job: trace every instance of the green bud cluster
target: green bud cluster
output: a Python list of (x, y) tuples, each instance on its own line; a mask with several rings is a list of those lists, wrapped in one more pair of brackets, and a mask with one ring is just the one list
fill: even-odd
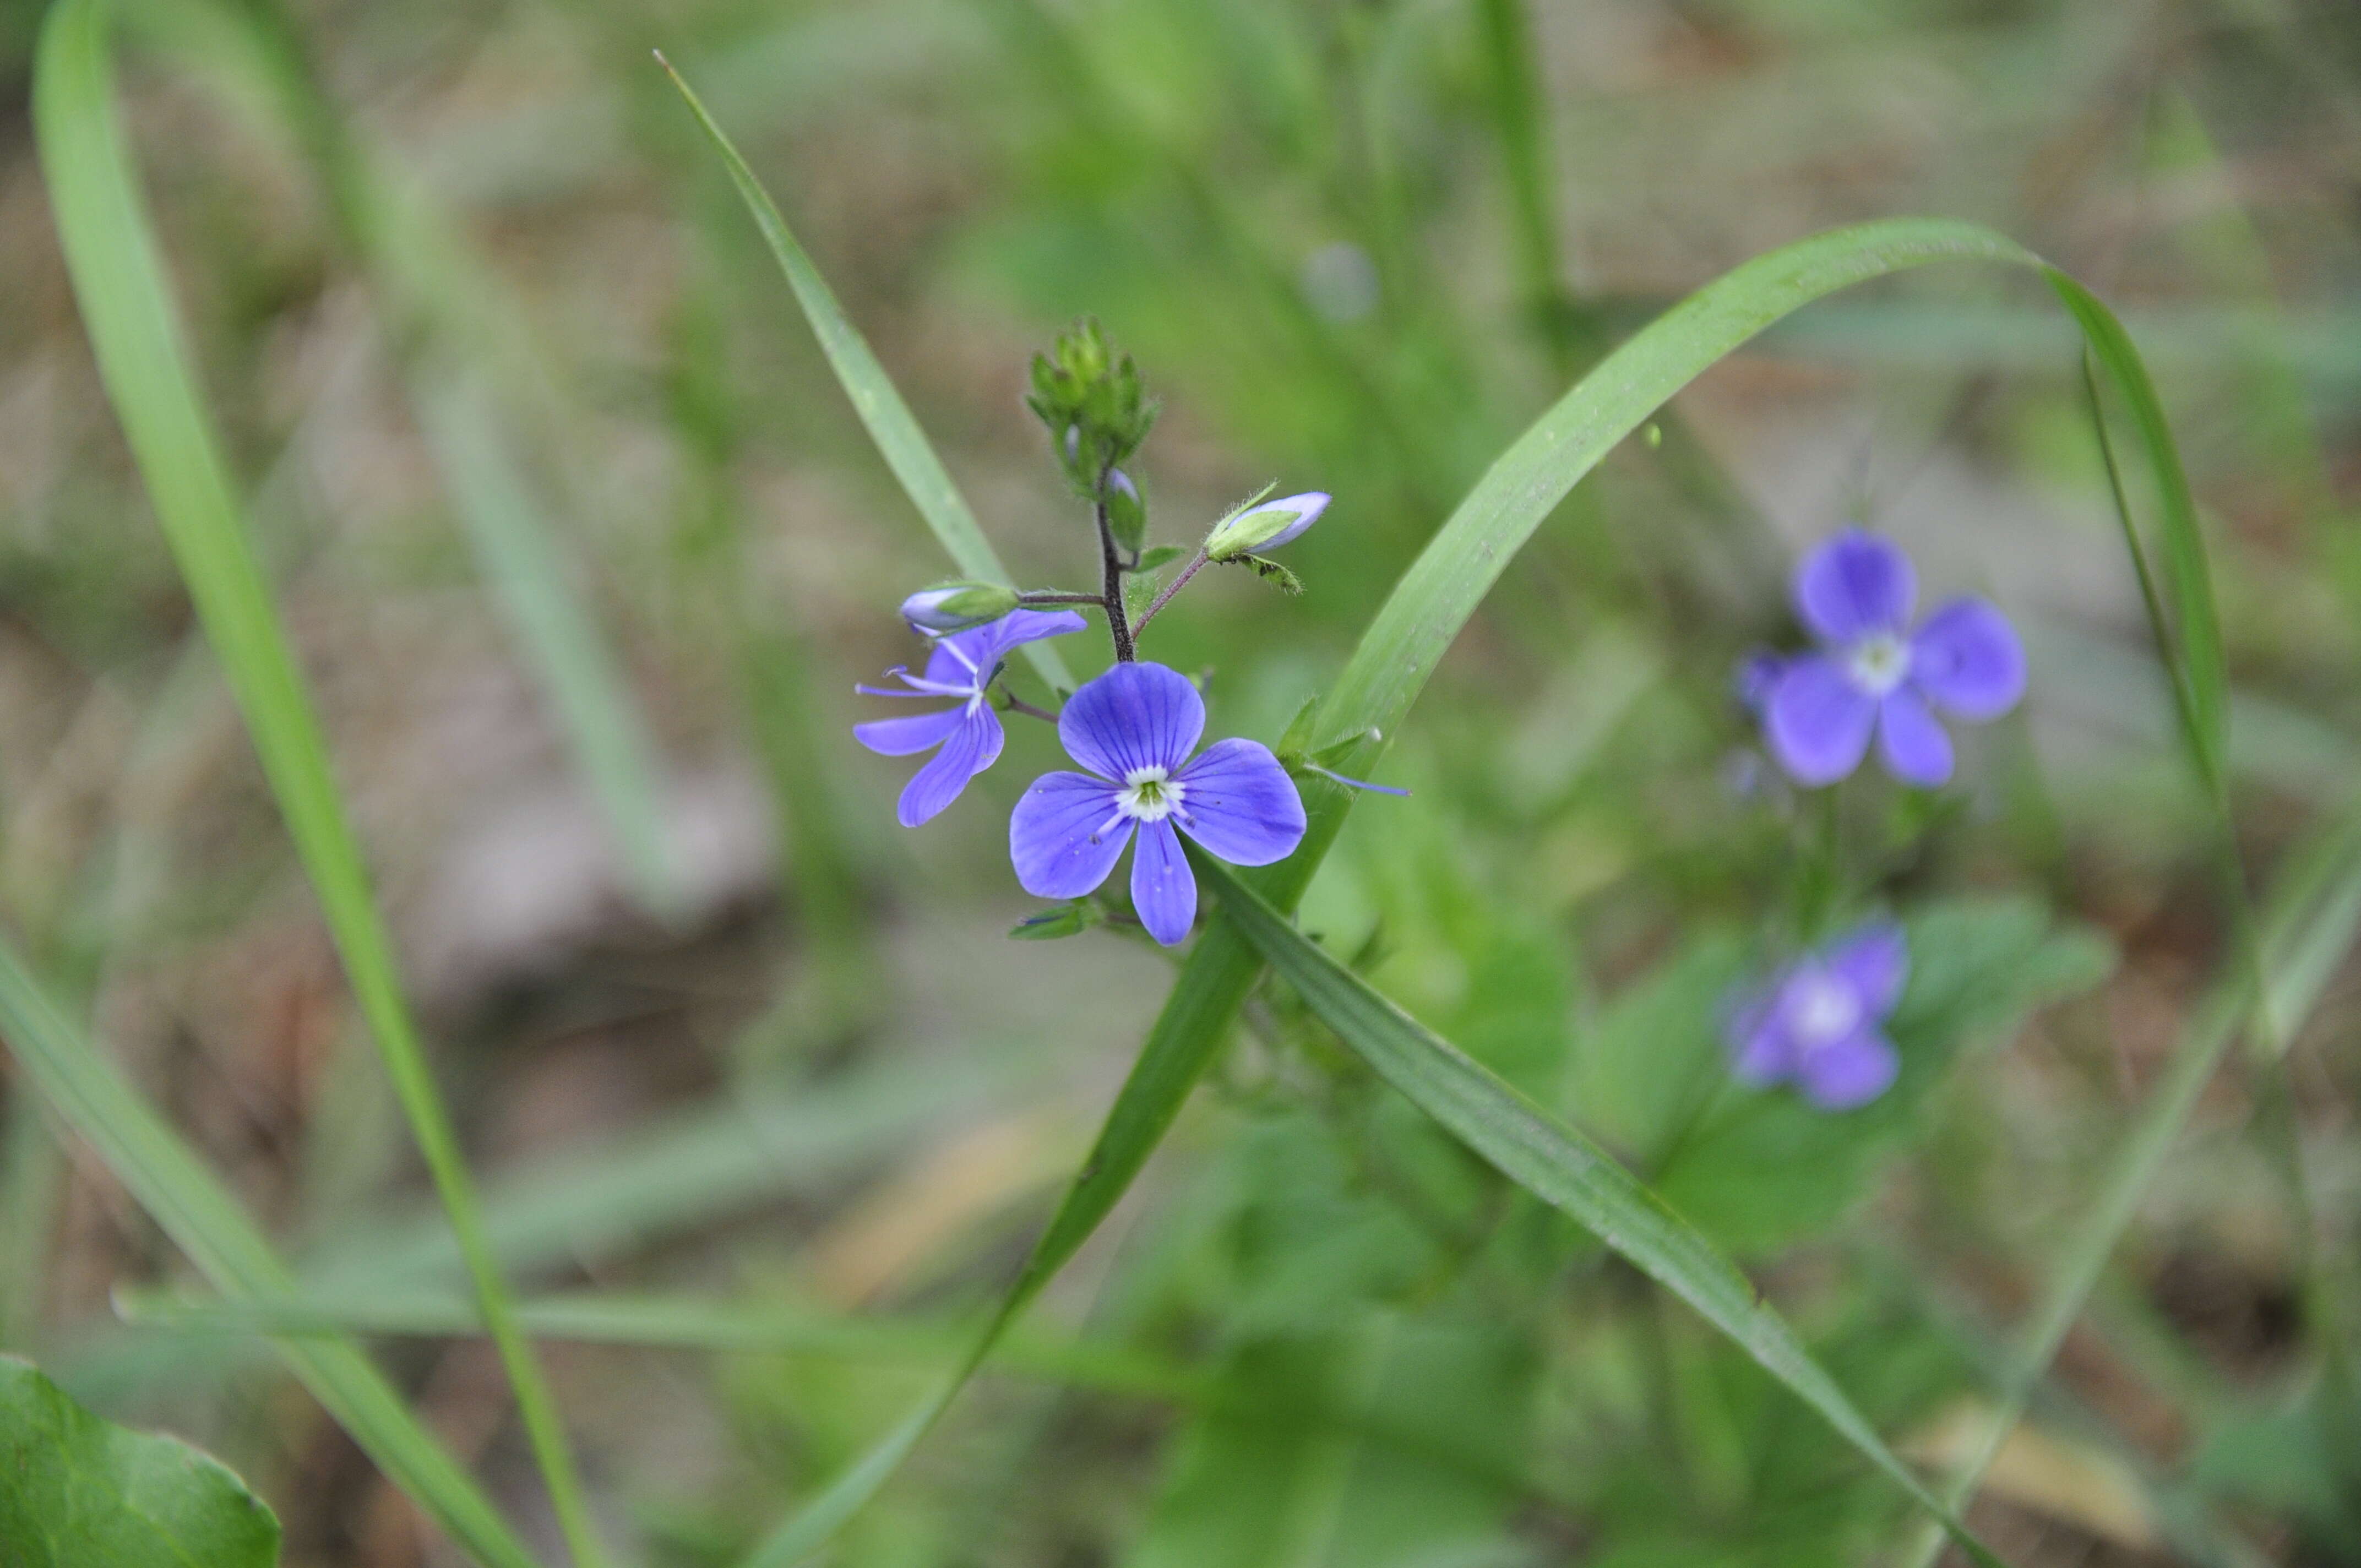
[[(1091, 500), (1113, 499), (1109, 492), (1123, 488), (1109, 482), (1108, 473), (1137, 449), (1153, 425), (1158, 406), (1147, 398), (1136, 363), (1128, 354), (1117, 355), (1095, 320), (1085, 318), (1058, 338), (1049, 352), (1034, 356), (1027, 404), (1049, 433), (1053, 451), (1079, 494)], [(1139, 500), (1134, 488), (1127, 499), (1136, 510)]]

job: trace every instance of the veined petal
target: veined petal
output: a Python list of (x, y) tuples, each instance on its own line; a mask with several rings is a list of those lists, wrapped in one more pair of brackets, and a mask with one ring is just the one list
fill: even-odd
[(1826, 949), (1821, 960), (1827, 970), (1853, 992), (1866, 1018), (1882, 1019), (1893, 1010), (1905, 985), (1910, 963), (1903, 927), (1890, 920), (1877, 920), (1857, 928)]
[(1878, 728), (1881, 757), (1888, 772), (1902, 782), (1923, 788), (1938, 788), (1950, 779), (1954, 763), (1952, 741), (1916, 688), (1906, 685), (1894, 688), (1880, 701)]
[(928, 679), (953, 683), (969, 689), (986, 677), (1012, 649), (1021, 644), (1084, 629), (1086, 623), (1081, 615), (1069, 609), (1052, 612), (1018, 609), (990, 623), (937, 640), (926, 671)]
[(935, 817), (955, 800), (973, 776), (989, 767), (1000, 753), (1005, 738), (997, 715), (986, 706), (955, 710), (960, 719), (935, 756), (914, 775), (900, 797), (896, 817), (903, 826), (915, 828)]
[(1241, 866), (1258, 866), (1280, 861), (1292, 852), (1306, 833), (1307, 817), (1296, 784), (1270, 751), (1254, 740), (1234, 738), (1218, 741), (1180, 770), (1176, 777), (1183, 789), (1178, 824), (1190, 837), (1219, 858)]
[(1856, 528), (1845, 530), (1815, 548), (1799, 562), (1794, 579), (1794, 598), (1800, 617), (1816, 637), (1829, 644), (1845, 644), (1875, 633), (1899, 634), (1906, 629), (1916, 605), (1916, 572), (1906, 555), (1888, 540)]
[(961, 722), (964, 709), (955, 707), (933, 712), (853, 725), (853, 737), (867, 749), (884, 756), (909, 755), (940, 744)]
[(1872, 1030), (1865, 1029), (1851, 1036), (1806, 1054), (1797, 1065), (1796, 1075), (1806, 1099), (1825, 1111), (1849, 1110), (1873, 1101), (1889, 1088), (1899, 1072), (1898, 1054), (1892, 1044)]
[(1791, 660), (1769, 693), (1764, 710), (1764, 733), (1773, 755), (1790, 775), (1807, 787), (1828, 784), (1852, 773), (1865, 754), (1878, 711), (1877, 700), (1860, 689), (1834, 657), (1814, 654)]
[(1096, 890), (1112, 872), (1133, 831), (1135, 820), (1117, 810), (1117, 790), (1104, 781), (1076, 773), (1056, 771), (1035, 781), (1017, 803), (1010, 819), (1010, 851), (1017, 880), (1029, 894), (1049, 898), (1076, 898)]
[(1911, 680), (1945, 710), (1965, 719), (1983, 722), (2007, 712), (2024, 695), (2027, 667), (2022, 645), (2011, 623), (1995, 606), (1982, 598), (1965, 598), (1948, 602), (1935, 612), (1912, 640)]
[(1187, 760), (1204, 727), (1204, 705), (1191, 682), (1166, 665), (1149, 663), (1122, 663), (1083, 685), (1066, 704), (1058, 721), (1061, 742), (1073, 760), (1109, 781), (1125, 782), (1127, 774), (1143, 768), (1163, 768), (1170, 776)]
[(1131, 889), (1135, 911), (1148, 931), (1160, 944), (1170, 948), (1187, 938), (1193, 925), (1197, 897), (1194, 879), (1170, 818), (1141, 823), (1134, 852)]

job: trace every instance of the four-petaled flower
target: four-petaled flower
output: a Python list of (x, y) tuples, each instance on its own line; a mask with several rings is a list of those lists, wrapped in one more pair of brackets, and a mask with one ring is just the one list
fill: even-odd
[(1272, 863), (1292, 853), (1306, 831), (1306, 816), (1298, 791), (1284, 768), (1265, 746), (1244, 739), (1223, 740), (1191, 760), (1204, 724), (1204, 704), (1189, 680), (1162, 664), (1126, 662), (1087, 683), (1068, 701), (1059, 719), (1060, 738), (1069, 754), (1091, 773), (1054, 772), (1037, 780), (1021, 798), (1010, 820), (1010, 850), (1018, 883), (1038, 897), (1079, 898), (1100, 887), (1137, 830), (1130, 891), (1137, 918), (1158, 942), (1170, 947), (1186, 938), (1193, 922), (1198, 891), (1175, 828), (1223, 860), (1248, 867)]
[(900, 796), (896, 816), (905, 827), (916, 827), (933, 817), (955, 800), (971, 778), (993, 765), (1005, 741), (1002, 724), (985, 695), (1008, 652), (1021, 644), (1084, 629), (1080, 614), (1018, 609), (985, 625), (935, 639), (923, 675), (913, 676), (902, 665), (887, 672), (908, 689), (856, 686), (863, 694), (892, 697), (951, 697), (961, 699), (956, 706), (930, 713), (855, 725), (853, 734), (863, 746), (883, 755), (902, 756), (939, 747), (939, 752), (914, 775)]
[(1996, 718), (2016, 704), (2026, 686), (2026, 661), (2016, 633), (1996, 607), (1979, 598), (1957, 598), (1938, 609), (1914, 634), (1909, 629), (1916, 595), (1915, 574), (1908, 558), (1890, 542), (1852, 528), (1817, 547), (1799, 564), (1793, 585), (1796, 611), (1823, 649), (1789, 660), (1762, 695), (1763, 725), (1771, 751), (1798, 783), (1810, 786), (1830, 784), (1851, 773), (1863, 759), (1873, 731), (1887, 772), (1908, 784), (1935, 788), (1950, 779), (1953, 748), (1933, 710), (1974, 722)]
[(1824, 1110), (1840, 1111), (1864, 1104), (1883, 1093), (1898, 1073), (1899, 1056), (1880, 1029), (1902, 993), (1909, 968), (1904, 931), (1891, 921), (1876, 921), (1792, 963), (1731, 1013), (1727, 1032), (1734, 1075), (1759, 1088), (1792, 1080), (1809, 1102)]

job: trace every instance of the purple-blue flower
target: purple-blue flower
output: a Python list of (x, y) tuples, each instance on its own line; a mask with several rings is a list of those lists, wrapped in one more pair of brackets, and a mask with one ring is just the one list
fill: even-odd
[(1197, 889), (1175, 828), (1223, 860), (1248, 867), (1276, 862), (1293, 851), (1306, 831), (1306, 815), (1293, 781), (1267, 747), (1245, 739), (1224, 739), (1191, 759), (1204, 725), (1204, 705), (1191, 682), (1169, 667), (1151, 663), (1124, 663), (1084, 685), (1067, 703), (1059, 719), (1060, 737), (1069, 754), (1090, 773), (1056, 772), (1036, 780), (1018, 802), (1009, 825), (1012, 860), (1020, 884), (1038, 897), (1079, 898), (1102, 885), (1137, 829), (1131, 891), (1137, 916), (1157, 942), (1170, 947), (1186, 938), (1194, 920)]
[(1933, 788), (1949, 781), (1953, 769), (1953, 747), (1935, 711), (1971, 722), (1996, 718), (2018, 702), (2026, 685), (2026, 659), (2014, 628), (1994, 606), (1977, 597), (1951, 599), (1911, 632), (1917, 589), (1911, 563), (1892, 542), (1852, 528), (1818, 545), (1799, 564), (1793, 585), (1796, 609), (1821, 649), (1789, 660), (1763, 696), (1763, 719), (1769, 748), (1788, 773), (1807, 787), (1831, 784), (1857, 769), (1874, 732), (1886, 771), (1909, 784)]
[(1795, 960), (1732, 1012), (1726, 1033), (1735, 1077), (1758, 1088), (1792, 1080), (1813, 1104), (1828, 1111), (1848, 1110), (1874, 1100), (1890, 1087), (1899, 1069), (1898, 1053), (1880, 1030), (1902, 993), (1909, 968), (1904, 931), (1891, 921), (1876, 921)]
[(938, 753), (913, 776), (900, 796), (896, 817), (905, 827), (917, 827), (949, 806), (973, 776), (990, 767), (1001, 752), (1005, 739), (1002, 724), (985, 695), (1008, 652), (1020, 644), (1084, 629), (1083, 617), (1071, 611), (1048, 612), (1018, 609), (985, 625), (934, 639), (924, 674), (913, 676), (901, 665), (887, 672), (907, 689), (857, 685), (863, 694), (891, 697), (950, 697), (959, 699), (955, 706), (933, 712), (855, 725), (853, 734), (863, 746), (883, 755), (902, 756), (939, 747)]

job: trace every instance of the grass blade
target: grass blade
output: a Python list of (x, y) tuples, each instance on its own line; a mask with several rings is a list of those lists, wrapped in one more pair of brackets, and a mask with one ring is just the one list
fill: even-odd
[[(1014, 584), (908, 407), (752, 170), (686, 81), (661, 55), (657, 56), (708, 137), (789, 283), (839, 380), (896, 478), (962, 576), (981, 580)], [(1026, 644), (1024, 652), (1044, 680), (1062, 692), (1076, 685), (1056, 650), (1046, 641)]]
[[(268, 1304), (292, 1295), (293, 1275), (215, 1177), (43, 993), (12, 948), (0, 943), (0, 1036), (44, 1100), (82, 1138), (211, 1283), (234, 1303)], [(456, 1542), (488, 1568), (533, 1568), (533, 1559), (466, 1472), (423, 1427), (366, 1355), (347, 1343), (311, 1340), (280, 1343), (279, 1352), (312, 1393), (379, 1466)]]
[(413, 404), (483, 571), (516, 639), (533, 659), (580, 767), (618, 839), (628, 883), (653, 911), (666, 917), (678, 914), (685, 894), (664, 839), (651, 742), (620, 668), (577, 595), (570, 590), (564, 564), (483, 387), (470, 378), (413, 375)]
[(402, 993), (391, 953), (329, 765), (324, 743), (245, 529), (189, 364), (144, 202), (115, 120), (103, 0), (62, 0), (46, 17), (37, 56), (34, 104), (38, 149), (75, 292), (103, 378), (200, 619), (247, 722), (261, 763), (319, 900), (359, 1008), (367, 1019), (463, 1251), (568, 1541), (583, 1568), (601, 1561), (567, 1445), (537, 1361), (511, 1320), (508, 1294), (485, 1238), (473, 1189)]
[(1996, 1561), (1897, 1457), (1744, 1275), (1709, 1241), (1603, 1150), (1491, 1071), (1411, 1017), (1307, 938), (1220, 865), (1191, 848), (1191, 859), (1199, 877), (1217, 892), (1227, 919), (1342, 1041), (1391, 1085), (1510, 1180), (1574, 1218), (1636, 1266), (1686, 1301), (1805, 1402), (1937, 1519), (1980, 1563)]

